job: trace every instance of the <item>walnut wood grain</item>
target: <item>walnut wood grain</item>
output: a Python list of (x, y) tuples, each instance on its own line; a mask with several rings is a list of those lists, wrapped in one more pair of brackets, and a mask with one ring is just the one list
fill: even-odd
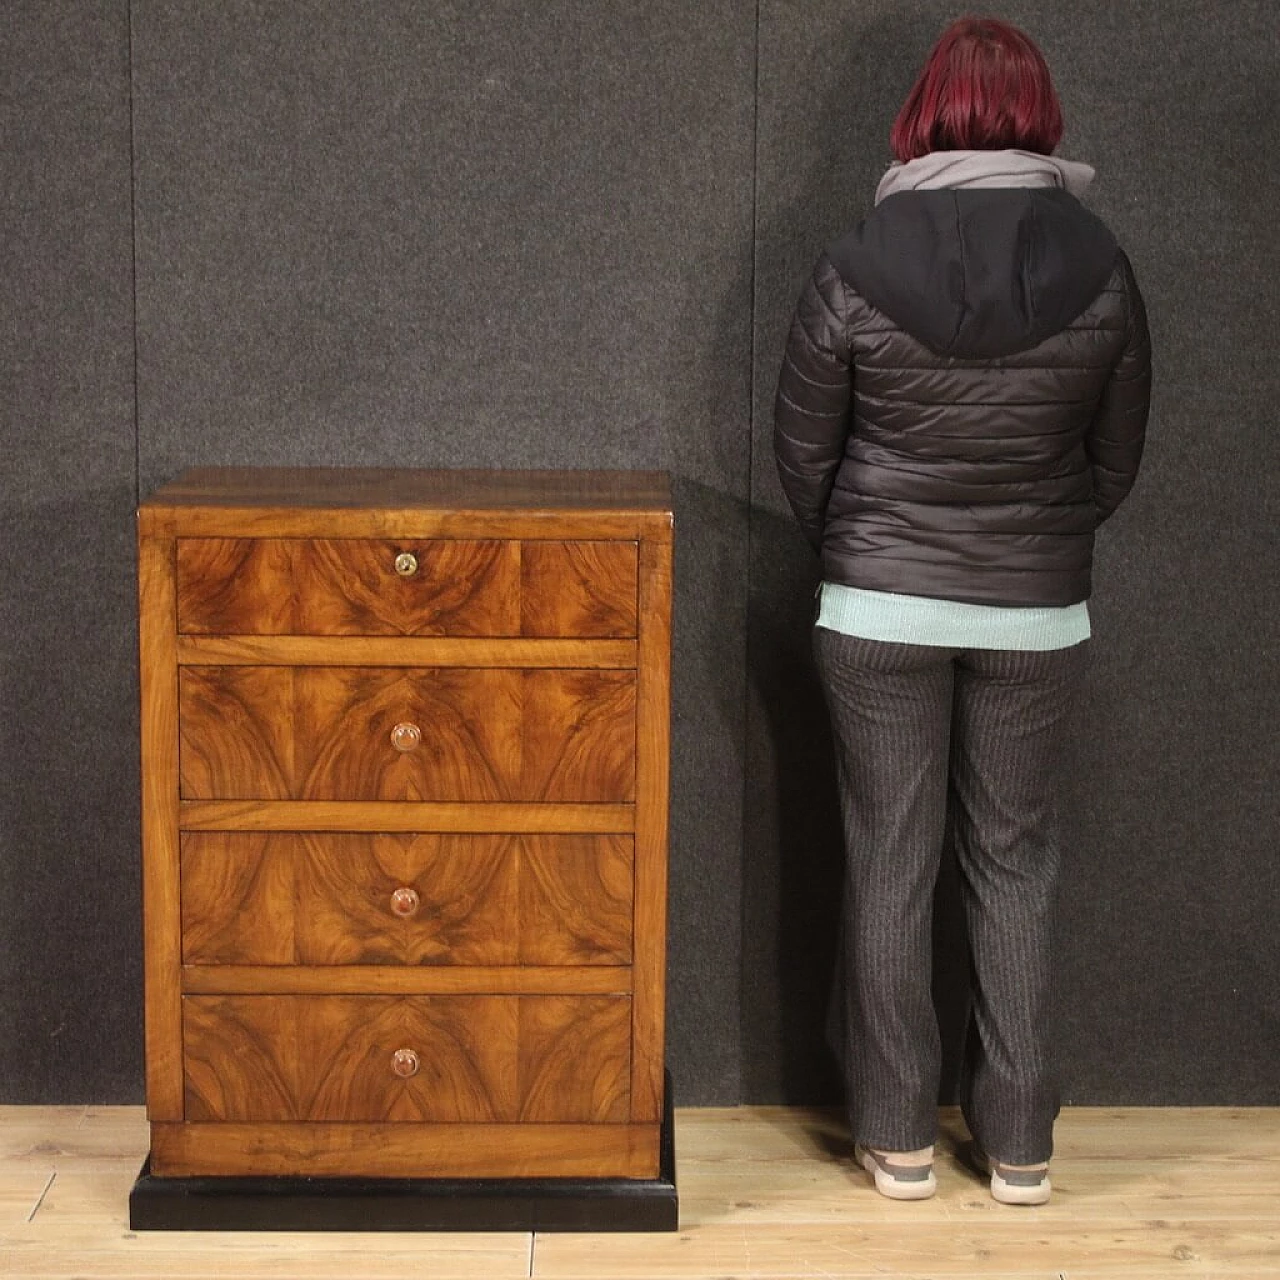
[(640, 580), (640, 649), (636, 752), (637, 786), (635, 860), (635, 896), (634, 1019), (631, 1097), (632, 1121), (659, 1121), (663, 1113), (670, 727), (670, 678), (672, 543), (647, 540), (642, 546)]
[(460, 538), (512, 538), (629, 539), (670, 537), (670, 487), (666, 474), (633, 472), (448, 471), (349, 469), (194, 468), (148, 496), (138, 512), (139, 529), (154, 536)]
[[(189, 538), (177, 542), (179, 631), (190, 634), (254, 634), (331, 636), (580, 637), (626, 637), (635, 635), (637, 548), (629, 541), (528, 541), (500, 540)], [(410, 553), (418, 567), (407, 576), (396, 572), (397, 558)]]
[(537, 515), (544, 529), (578, 510), (668, 513), (671, 507), (670, 481), (666, 472), (633, 470), (446, 469), (334, 467), (192, 467), (154, 491), (141, 503), (144, 511), (209, 507), (268, 509), (326, 509), (332, 517), (353, 510), (376, 511), (415, 509), (458, 514), (470, 519), (485, 511), (507, 511)]
[(179, 636), (176, 655), (180, 665), (260, 665), (579, 668), (635, 668), (638, 651), (635, 640), (379, 637), (229, 636)]
[(205, 1123), (152, 1125), (151, 1172), (157, 1176), (218, 1176), (288, 1175), (374, 1177), (595, 1177), (654, 1178), (658, 1173), (660, 1131), (658, 1125), (553, 1123), (521, 1124), (454, 1123), (443, 1125), (406, 1122), (387, 1124), (331, 1123)]
[[(189, 965), (618, 965), (631, 959), (632, 841), (625, 836), (187, 832), (182, 837), (183, 962)], [(406, 888), (418, 896), (412, 915), (397, 915), (392, 894)]]
[(453, 538), (516, 540), (551, 536), (574, 540), (635, 540), (667, 537), (667, 519), (659, 513), (646, 511), (583, 509), (550, 515), (546, 511), (520, 510), (447, 511), (412, 508), (397, 510), (338, 509), (298, 507), (257, 508), (217, 505), (140, 509), (139, 525), (149, 536), (175, 538), (219, 537), (424, 539)]
[[(220, 666), (183, 668), (180, 673), (181, 793), (184, 799), (351, 799), (457, 802), (632, 800), (634, 792), (635, 678), (632, 672), (600, 670), (301, 668)], [(401, 752), (391, 744), (391, 728), (402, 722), (422, 727), (423, 741), (417, 749)]]
[(521, 1083), (521, 1119), (530, 1122), (549, 1122), (575, 1119), (602, 1122), (628, 1121), (631, 1066), (631, 999), (618, 997), (528, 996), (519, 998), (519, 1067)]
[(185, 994), (472, 994), (631, 994), (631, 966), (580, 965), (568, 966), (388, 966), (186, 965), (182, 968), (182, 986)]
[(171, 540), (143, 538), (138, 548), (140, 720), (142, 755), (141, 788), (146, 1067), (148, 1116), (154, 1120), (177, 1120), (183, 1117), (180, 962), (180, 876), (178, 813), (177, 671), (174, 647), (175, 622), (174, 547)]
[(637, 627), (638, 549), (634, 541), (526, 541), (521, 544), (521, 634), (528, 637), (635, 637)]
[[(447, 1122), (522, 1120), (616, 1122), (628, 1119), (630, 1000), (620, 996), (248, 996), (187, 996), (182, 999), (188, 1121)], [(404, 1079), (391, 1068), (393, 1056), (401, 1048), (414, 1052), (420, 1064), (415, 1074)]]
[[(177, 549), (179, 630), (184, 633), (238, 634), (515, 636), (520, 634), (520, 543), (513, 541), (436, 539), (428, 541), (226, 538), (178, 540)], [(396, 574), (396, 556), (407, 551), (415, 556), (419, 567), (410, 577)]]
[(628, 803), (554, 804), (510, 803), (481, 804), (463, 803), (446, 804), (366, 801), (232, 801), (182, 801), (179, 806), (179, 823), (185, 830), (373, 831), (625, 833), (634, 830), (634, 806)]
[[(671, 544), (670, 487), (661, 473), (535, 473), (207, 468), (189, 472), (146, 500), (138, 511), (142, 621), (148, 1091), (154, 1172), (409, 1176), (655, 1176), (662, 1103)], [(412, 1047), (418, 1071), (395, 1075), (392, 1054)], [(394, 574), (401, 550), (417, 556), (416, 572)]]

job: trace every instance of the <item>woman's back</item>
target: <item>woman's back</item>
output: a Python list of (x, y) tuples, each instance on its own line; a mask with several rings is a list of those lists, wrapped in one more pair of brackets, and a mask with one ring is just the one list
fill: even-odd
[(805, 536), (822, 555), (824, 583), (812, 628), (815, 664), (831, 714), (845, 843), (842, 927), (828, 1032), (841, 1063), (855, 1156), (885, 1196), (912, 1200), (932, 1195), (941, 1045), (931, 995), (931, 907), (947, 830), (960, 871), (974, 992), (958, 1097), (994, 1198), (1005, 1203), (1044, 1204), (1058, 1099), (1045, 1034), (1053, 967), (1049, 914), (1061, 859), (1059, 767), (1070, 707), (1092, 651), (1088, 612), (1094, 531), (1131, 489), (1143, 449), (1151, 375), (1145, 311), (1129, 262), (1106, 227), (1077, 201), (1093, 170), (1051, 156), (1063, 133), (1060, 106), (1043, 56), (1027, 35), (998, 20), (963, 18), (944, 31), (889, 134), (898, 162), (880, 183), (874, 213), (821, 255), (796, 311), (779, 380), (774, 438), (780, 481)]
[[(1016, 152), (947, 153), (946, 189), (902, 190), (883, 198), (872, 215), (825, 253), (797, 313), (779, 386), (775, 440), (784, 477), (834, 460), (814, 453), (833, 412), (852, 412), (825, 513), (823, 556), (826, 579), (851, 586), (1007, 605), (1064, 605), (1088, 598), (1094, 527), (1114, 508), (1114, 478), (1136, 471), (1142, 438), (1121, 442), (1121, 456), (1102, 457), (1117, 425), (1102, 403), (1127, 345), (1144, 346), (1147, 339), (1130, 267), (1107, 227), (1066, 191), (1033, 185), (992, 188), (982, 184), (992, 172), (1032, 182), (1052, 162)], [(901, 169), (937, 167), (938, 153)], [(813, 382), (828, 379), (829, 393), (815, 400)]]
[[(1044, 58), (1025, 34), (995, 20), (961, 19), (943, 33), (889, 134), (898, 160), (879, 181), (874, 212), (822, 254), (796, 308), (777, 389), (774, 441), (781, 484), (806, 538), (822, 553), (824, 581), (833, 587), (1004, 609), (1083, 609), (1091, 589), (1093, 534), (1131, 489), (1141, 460), (1150, 390), (1150, 347), (1143, 302), (1129, 262), (1106, 225), (1078, 201), (1095, 174), (1090, 166), (1051, 155), (1062, 135), (1061, 111)], [(941, 637), (956, 639), (951, 616), (937, 610), (918, 615)]]

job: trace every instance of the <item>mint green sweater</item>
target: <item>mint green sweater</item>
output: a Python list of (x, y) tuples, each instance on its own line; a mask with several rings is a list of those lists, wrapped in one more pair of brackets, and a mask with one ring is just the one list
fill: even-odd
[(893, 642), (952, 647), (1018, 650), (1049, 650), (1076, 645), (1091, 636), (1090, 622), (1086, 601), (1062, 607), (1013, 607), (976, 604), (869, 590), (823, 581), (817, 625), (857, 637)]

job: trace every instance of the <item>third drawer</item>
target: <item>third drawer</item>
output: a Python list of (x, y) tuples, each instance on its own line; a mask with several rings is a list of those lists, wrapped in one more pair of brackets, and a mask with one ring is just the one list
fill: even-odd
[(183, 961), (192, 965), (617, 965), (631, 962), (633, 891), (633, 839), (630, 835), (373, 833), (187, 831), (181, 837)]

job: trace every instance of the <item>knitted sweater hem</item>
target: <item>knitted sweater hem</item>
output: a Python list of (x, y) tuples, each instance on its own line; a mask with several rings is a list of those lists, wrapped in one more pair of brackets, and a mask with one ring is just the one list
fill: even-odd
[(1068, 647), (1090, 639), (1091, 627), (1086, 601), (1066, 606), (1008, 607), (976, 604), (869, 590), (824, 581), (820, 587), (820, 605), (815, 625), (857, 637), (890, 642), (951, 647), (1042, 651)]

